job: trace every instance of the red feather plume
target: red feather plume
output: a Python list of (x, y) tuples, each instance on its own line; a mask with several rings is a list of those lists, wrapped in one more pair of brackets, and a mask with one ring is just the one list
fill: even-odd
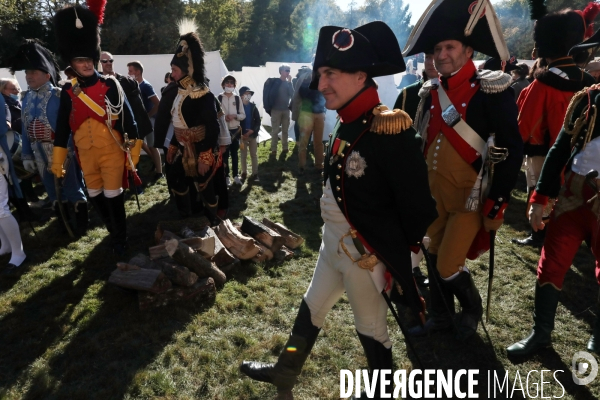
[(594, 32), (594, 21), (600, 12), (600, 3), (590, 2), (582, 12), (582, 17), (584, 18), (586, 26), (585, 38), (588, 38), (592, 36)]
[(86, 0), (87, 8), (91, 11), (97, 16), (99, 25), (103, 24), (105, 7), (107, 2), (107, 0)]

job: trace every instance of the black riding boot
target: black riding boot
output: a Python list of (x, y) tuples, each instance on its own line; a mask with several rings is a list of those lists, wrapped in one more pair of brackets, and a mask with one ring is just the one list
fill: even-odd
[(88, 211), (88, 207), (87, 202), (83, 201), (78, 201), (74, 206), (75, 213), (75, 217), (78, 235), (84, 235), (87, 231), (89, 223)]
[(183, 219), (188, 218), (192, 216), (192, 210), (189, 187), (185, 192), (181, 193), (176, 191), (172, 188), (173, 198), (174, 196), (176, 206), (181, 218)]
[[(359, 339), (364, 350), (367, 360), (372, 380), (372, 375), (374, 370), (379, 370), (379, 374), (383, 370), (389, 370), (393, 372), (392, 348), (387, 349), (382, 343), (370, 337), (361, 334), (357, 332)], [(373, 397), (368, 397), (366, 390), (361, 393), (360, 399), (373, 399), (377, 400), (381, 399), (380, 375), (378, 375), (377, 383), (373, 392), (372, 391)], [(394, 389), (392, 383), (385, 388), (385, 393), (391, 395)], [(352, 395), (351, 400), (354, 400), (356, 397)]]
[(510, 356), (528, 356), (540, 349), (550, 346), (551, 342), (551, 333), (554, 327), (554, 321), (559, 299), (560, 291), (550, 284), (540, 286), (538, 281), (536, 284), (533, 316), (534, 324), (532, 331), (528, 337), (514, 344), (507, 348), (507, 354)]
[(100, 217), (108, 232), (112, 234), (112, 223), (106, 197), (102, 194), (93, 197), (89, 196), (89, 200), (97, 211)]
[(269, 364), (251, 361), (244, 361), (240, 367), (241, 372), (253, 379), (275, 385), (280, 392), (287, 391), (291, 391), (295, 384), (305, 362), (312, 349), (320, 330), (312, 324), (310, 309), (303, 299), (291, 333), (285, 347), (279, 357), (277, 363), (273, 364)]
[(451, 288), (452, 292), (458, 300), (461, 306), (461, 312), (458, 317), (458, 326), (457, 339), (462, 340), (466, 340), (476, 332), (478, 325), (483, 313), (482, 300), (472, 278), (471, 274), (467, 271), (462, 271), (456, 276), (449, 280), (444, 280), (444, 284)]
[(594, 353), (600, 354), (600, 293), (599, 293), (597, 305), (597, 316), (595, 321), (592, 335), (589, 340), (587, 346), (587, 350), (591, 352), (596, 352)]
[(124, 204), (124, 192), (114, 198), (106, 198), (105, 200), (107, 204), (110, 215), (113, 230), (110, 234), (111, 240), (111, 245), (115, 254), (119, 256), (123, 255), (125, 251), (127, 239), (126, 226), (126, 214)]
[(417, 326), (410, 329), (409, 334), (415, 336), (422, 336), (440, 331), (446, 331), (452, 329), (452, 320), (455, 314), (454, 299), (453, 293), (446, 283), (441, 277), (437, 269), (437, 255), (431, 253), (429, 256), (430, 263), (427, 264), (430, 281), (429, 287), (430, 295), (430, 299), (429, 318), (423, 327)]

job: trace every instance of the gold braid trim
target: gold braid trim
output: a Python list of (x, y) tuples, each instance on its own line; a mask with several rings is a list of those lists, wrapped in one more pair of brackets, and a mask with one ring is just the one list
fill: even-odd
[(584, 89), (574, 94), (570, 101), (569, 105), (567, 109), (563, 125), (563, 127), (566, 133), (572, 136), (571, 142), (571, 146), (573, 147), (584, 125), (587, 123), (585, 115), (586, 115), (588, 110), (588, 105), (584, 108), (581, 114), (575, 121), (572, 125), (571, 122), (576, 108), (578, 107), (582, 100), (588, 96), (588, 88), (584, 88)]
[(412, 120), (408, 114), (402, 110), (398, 109), (390, 110), (385, 105), (381, 105), (374, 108), (372, 112), (373, 112), (374, 117), (371, 124), (370, 131), (380, 134), (386, 134), (393, 135), (398, 134), (412, 126)]

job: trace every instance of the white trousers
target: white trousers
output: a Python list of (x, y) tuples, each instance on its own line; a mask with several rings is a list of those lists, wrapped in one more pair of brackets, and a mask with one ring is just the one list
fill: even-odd
[[(350, 227), (338, 207), (327, 183), (321, 203), (322, 216), (325, 222), (322, 232), (323, 237), (316, 266), (312, 280), (304, 296), (306, 302), (310, 309), (313, 326), (322, 327), (327, 314), (345, 291), (351, 306), (354, 317), (355, 327), (358, 332), (379, 341), (388, 349), (392, 345), (388, 334), (387, 323), (387, 304), (382, 295), (376, 287), (369, 271), (361, 268), (348, 257), (342, 249), (339, 243), (341, 237), (348, 232)], [(345, 237), (344, 242), (349, 252), (355, 260), (361, 256), (353, 245), (351, 238)]]

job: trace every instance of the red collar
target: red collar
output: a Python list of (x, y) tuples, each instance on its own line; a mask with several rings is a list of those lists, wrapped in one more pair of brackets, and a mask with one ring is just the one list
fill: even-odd
[(356, 96), (345, 105), (337, 111), (342, 123), (351, 123), (367, 112), (371, 110), (380, 103), (379, 97), (376, 88), (371, 86), (358, 93)]
[(470, 58), (465, 65), (455, 74), (447, 78), (443, 77), (442, 76), (440, 80), (446, 90), (451, 90), (460, 86), (466, 81), (471, 79), (475, 74), (476, 70), (477, 70), (472, 60)]

